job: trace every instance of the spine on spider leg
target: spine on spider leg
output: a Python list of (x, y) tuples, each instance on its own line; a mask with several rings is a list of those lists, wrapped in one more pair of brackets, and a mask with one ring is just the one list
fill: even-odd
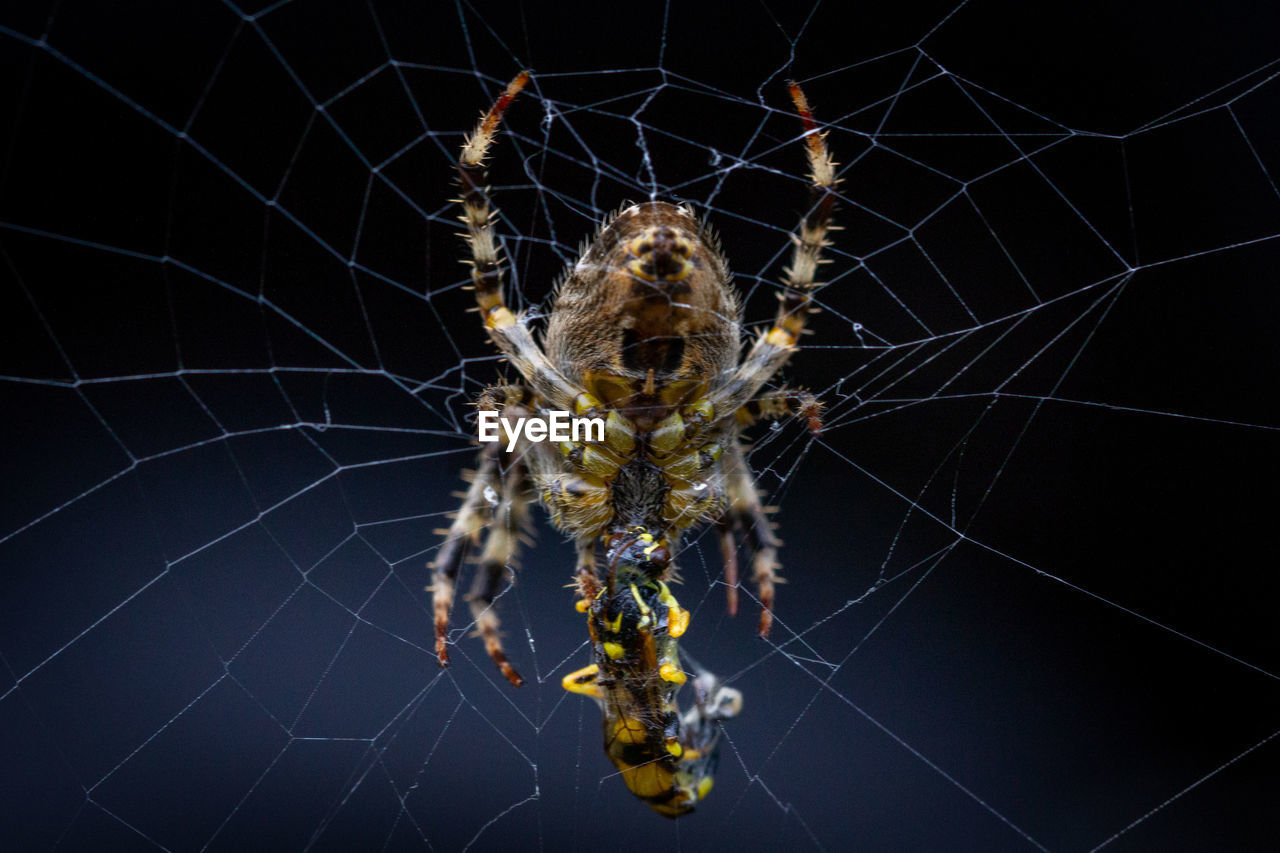
[(487, 186), (487, 153), (506, 109), (528, 82), (531, 73), (526, 70), (517, 75), (477, 125), (473, 134), (466, 138), (457, 166), (461, 191), (462, 221), (467, 225), (467, 239), (471, 249), (472, 279), (480, 312), (487, 328), (492, 329), (515, 324), (515, 318), (504, 302), (502, 294), (502, 272), (492, 225), (493, 214), (489, 201)]

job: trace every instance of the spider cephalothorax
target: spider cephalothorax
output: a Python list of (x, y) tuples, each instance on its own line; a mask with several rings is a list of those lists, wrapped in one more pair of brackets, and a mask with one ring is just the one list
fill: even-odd
[(742, 311), (719, 242), (688, 207), (658, 200), (624, 207), (604, 223), (558, 287), (541, 345), (526, 320), (506, 308), (486, 180), (486, 154), (506, 108), (530, 79), (526, 71), (513, 80), (465, 143), (458, 167), (477, 304), (491, 339), (519, 373), (519, 383), (488, 387), (478, 401), (482, 410), (499, 412), (510, 423), (545, 420), (556, 410), (605, 422), (601, 440), (537, 442), (518, 432), (501, 443), (484, 445), (470, 488), (433, 565), (436, 648), (441, 665), (448, 662), (448, 623), (457, 575), (472, 545), (484, 538), (479, 575), (469, 602), (489, 654), (513, 685), (523, 683), (503, 653), (493, 603), (512, 562), (531, 502), (538, 501), (577, 545), (578, 610), (587, 614), (594, 663), (564, 678), (565, 688), (594, 697), (604, 710), (605, 750), (633, 792), (668, 817), (687, 813), (710, 788), (720, 720), (736, 713), (742, 697), (704, 672), (698, 677), (695, 707), (682, 716), (674, 699), (686, 677), (676, 646), (690, 619), (668, 588), (683, 534), (698, 522), (715, 522), (722, 547), (729, 612), (736, 612), (738, 587), (737, 539), (742, 536), (753, 551), (753, 579), (761, 606), (760, 635), (771, 629), (778, 546), (746, 463), (739, 433), (758, 420), (797, 414), (817, 433), (819, 405), (812, 396), (787, 389), (761, 390), (793, 354), (806, 321), (835, 197), (835, 168), (798, 85), (790, 93), (805, 126), (813, 201), (801, 224), (774, 324), (741, 355)]

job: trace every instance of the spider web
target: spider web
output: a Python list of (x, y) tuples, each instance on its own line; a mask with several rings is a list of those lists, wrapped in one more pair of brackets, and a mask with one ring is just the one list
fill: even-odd
[[(1274, 825), (1280, 724), (1272, 516), (1277, 504), (1275, 277), (1280, 222), (1277, 19), (1249, 5), (896, 3), (891, 9), (762, 3), (738, 9), (564, 6), (335, 2), (98, 4), (63, 0), (0, 12), (4, 131), (0, 178), (2, 504), (0, 508), (0, 846), (9, 849), (706, 849), (1250, 849)], [(827, 401), (825, 432), (815, 440), (795, 423), (760, 429), (749, 459), (782, 524), (784, 575), (772, 638), (756, 639), (751, 600), (730, 620), (715, 543), (697, 537), (681, 557), (680, 600), (694, 615), (681, 648), (744, 693), (744, 713), (727, 724), (715, 791), (694, 816), (668, 823), (632, 799), (601, 752), (598, 709), (558, 685), (589, 658), (568, 582), (573, 553), (545, 523), (499, 603), (509, 653), (529, 683), (510, 689), (455, 611), (453, 667), (440, 671), (432, 653), (427, 567), (473, 451), (468, 399), (502, 372), (469, 307), (449, 180), (462, 134), (513, 73), (528, 65), (538, 73), (509, 114), (492, 169), (512, 303), (542, 314), (554, 276), (604, 215), (626, 199), (671, 198), (691, 202), (720, 230), (753, 324), (767, 321), (805, 194), (802, 153), (783, 81), (801, 80), (841, 165), (841, 205), (813, 334), (785, 373)]]

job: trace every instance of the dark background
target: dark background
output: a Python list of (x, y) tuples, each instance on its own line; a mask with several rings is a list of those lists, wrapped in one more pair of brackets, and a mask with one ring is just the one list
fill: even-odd
[[(0, 797), (0, 849), (588, 849), (1145, 850), (1270, 850), (1280, 770), (1275, 521), (1280, 112), (1275, 15), (1249, 3), (702, 4), (295, 2), (272, 5), (62, 2), (6, 6), (0, 29)], [(572, 553), (544, 523), (501, 607), (509, 653), (530, 682), (517, 692), (498, 676), (457, 613), (452, 669), (433, 661), (427, 567), (470, 454), (467, 399), (500, 372), (463, 292), (449, 171), (463, 132), (520, 67), (537, 75), (511, 113), (493, 168), (515, 303), (539, 311), (557, 272), (608, 209), (651, 194), (693, 202), (717, 223), (754, 321), (768, 318), (805, 186), (784, 80), (801, 79), (845, 171), (824, 311), (787, 375), (828, 400), (828, 430), (814, 442), (794, 423), (763, 435), (750, 458), (783, 526), (785, 576), (772, 640), (754, 637), (754, 610), (727, 619), (715, 545), (696, 540), (682, 557), (681, 599), (695, 614), (681, 649), (744, 692), (744, 713), (728, 725), (715, 792), (692, 817), (669, 823), (631, 798), (601, 752), (597, 708), (560, 690), (560, 677), (588, 661), (568, 582)]]

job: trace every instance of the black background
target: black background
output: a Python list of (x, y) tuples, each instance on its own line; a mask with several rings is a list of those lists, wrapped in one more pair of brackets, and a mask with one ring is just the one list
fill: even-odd
[[(1276, 482), (1277, 143), (1276, 16), (1254, 4), (969, 3), (656, 5), (305, 2), (266, 6), (62, 1), (0, 12), (0, 425), (0, 794), (0, 849), (686, 849), (1075, 850), (1142, 850), (1268, 850), (1277, 791)], [(751, 461), (780, 512), (786, 577), (770, 644), (753, 636), (754, 613), (726, 618), (714, 544), (696, 540), (681, 560), (693, 625), (681, 648), (744, 692), (745, 712), (729, 725), (715, 792), (693, 817), (668, 823), (633, 800), (600, 752), (597, 709), (561, 691), (559, 678), (587, 660), (567, 581), (572, 554), (545, 523), (501, 609), (512, 658), (531, 683), (513, 691), (458, 624), (453, 668), (441, 674), (431, 653), (427, 562), (470, 452), (467, 398), (500, 372), (463, 293), (449, 170), (465, 129), (520, 67), (536, 69), (494, 156), (514, 301), (534, 311), (604, 211), (653, 192), (695, 203), (716, 221), (754, 320), (766, 319), (805, 189), (784, 80), (802, 80), (846, 172), (825, 308), (787, 376), (825, 395), (829, 429), (814, 443), (793, 423), (759, 441)]]

